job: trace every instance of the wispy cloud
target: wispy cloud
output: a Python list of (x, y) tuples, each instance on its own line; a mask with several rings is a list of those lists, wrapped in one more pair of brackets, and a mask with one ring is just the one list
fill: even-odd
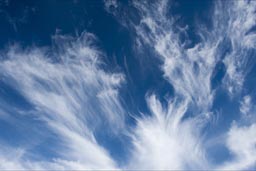
[(164, 108), (154, 94), (147, 97), (148, 106), (149, 106), (153, 116), (143, 118), (139, 120), (133, 139), (134, 148), (130, 167), (134, 169), (156, 169), (173, 170), (192, 169), (199, 168), (204, 169), (208, 167), (208, 163), (205, 157), (204, 151), (201, 147), (201, 141), (200, 132), (203, 125), (202, 118), (192, 118), (184, 120), (183, 119), (188, 107), (188, 102), (184, 101), (179, 102), (177, 99), (169, 102), (168, 108)]
[[(254, 132), (253, 129), (254, 123), (246, 127), (240, 126), (231, 126), (229, 130), (223, 130), (227, 135), (227, 142), (222, 142), (233, 155), (235, 159), (227, 162), (222, 166), (215, 165), (211, 163), (211, 155), (208, 151), (203, 138), (203, 128), (207, 125), (211, 125), (211, 117), (214, 117), (214, 111), (211, 110), (216, 91), (220, 88), (227, 91), (231, 97), (238, 96), (243, 88), (244, 81), (253, 64), (250, 62), (252, 57), (252, 51), (255, 51), (255, 33), (252, 28), (256, 25), (255, 18), (256, 3), (253, 1), (215, 1), (212, 16), (212, 26), (208, 28), (198, 22), (197, 25), (197, 35), (201, 38), (200, 42), (189, 48), (187, 46), (191, 41), (187, 38), (184, 42), (179, 39), (180, 34), (188, 34), (189, 25), (183, 27), (177, 26), (175, 17), (170, 16), (170, 8), (173, 2), (165, 1), (158, 1), (151, 3), (144, 1), (133, 1), (134, 12), (138, 14), (139, 22), (129, 18), (125, 20), (120, 13), (112, 12), (122, 24), (130, 30), (134, 31), (138, 51), (144, 50), (148, 47), (153, 48), (157, 55), (163, 62), (162, 68), (164, 76), (175, 89), (175, 98), (169, 100), (169, 106), (166, 108), (162, 107), (161, 102), (156, 100), (155, 96), (147, 97), (148, 101), (148, 105), (152, 112), (152, 117), (148, 117), (139, 119), (138, 124), (133, 141), (135, 147), (133, 164), (136, 163), (135, 168), (150, 169), (148, 168), (161, 169), (200, 169), (204, 168), (221, 169), (229, 168), (236, 169), (247, 169), (255, 165), (255, 140), (250, 138)], [(242, 113), (248, 112), (250, 105), (250, 99), (245, 98), (240, 109)], [(186, 116), (186, 112), (191, 114), (192, 117)], [(213, 82), (218, 78), (220, 83)], [(223, 71), (222, 76), (218, 72)]]
[[(2, 80), (18, 91), (27, 101), (33, 105), (33, 110), (28, 117), (43, 121), (51, 132), (55, 134), (59, 139), (57, 152), (61, 157), (53, 162), (63, 166), (67, 165), (71, 168), (84, 168), (88, 169), (111, 168), (116, 168), (116, 164), (111, 158), (106, 150), (97, 143), (94, 134), (100, 126), (107, 127), (115, 132), (123, 128), (124, 120), (124, 112), (119, 100), (118, 88), (125, 77), (119, 73), (108, 73), (100, 68), (103, 55), (101, 51), (94, 46), (96, 39), (93, 34), (85, 33), (80, 38), (74, 38), (66, 36), (62, 37), (55, 37), (57, 44), (60, 48), (58, 53), (54, 52), (50, 59), (46, 50), (35, 48), (24, 50), (15, 47), (10, 47), (4, 55), (5, 59), (1, 61), (0, 67)], [(25, 162), (26, 150), (23, 155), (16, 160)], [(1, 168), (5, 167), (6, 162), (1, 162)], [(55, 62), (52, 60), (57, 58), (59, 61)], [(4, 153), (0, 155), (4, 158)]]
[(238, 126), (235, 124), (233, 124), (229, 131), (227, 136), (227, 140), (226, 144), (228, 148), (233, 155), (234, 159), (230, 161), (225, 163), (221, 166), (216, 169), (221, 170), (236, 170), (251, 169), (253, 170), (256, 166), (256, 148), (255, 143), (256, 145), (256, 139), (254, 135), (256, 134), (256, 125), (255, 123), (248, 126)]
[[(125, 10), (120, 1), (105, 0), (105, 9), (116, 17), (131, 33), (134, 38), (136, 45), (134, 55), (140, 55), (149, 48), (153, 50), (154, 55), (162, 61), (161, 67), (164, 77), (174, 89), (174, 95), (166, 99), (168, 105), (164, 105), (155, 92), (144, 95), (150, 113), (140, 116), (135, 116), (136, 123), (134, 127), (126, 123), (126, 114), (131, 112), (124, 109), (119, 92), (119, 88), (125, 81), (125, 76), (121, 73), (114, 73), (104, 70), (104, 52), (97, 47), (97, 39), (95, 35), (85, 32), (79, 37), (57, 35), (53, 37), (54, 43), (52, 49), (32, 47), (25, 49), (15, 46), (10, 46), (6, 51), (2, 51), (0, 65), (0, 81), (11, 88), (29, 107), (19, 106), (5, 102), (0, 105), (0, 118), (12, 126), (20, 124), (17, 115), (32, 120), (31, 125), (21, 125), (32, 130), (29, 134), (35, 134), (36, 139), (44, 138), (46, 133), (55, 138), (53, 143), (47, 144), (47, 148), (54, 149), (55, 156), (50, 155), (46, 159), (32, 152), (37, 143), (27, 139), (17, 145), (0, 140), (0, 169), (119, 169), (121, 165), (111, 157), (110, 150), (103, 147), (95, 135), (99, 132), (109, 131), (113, 135), (119, 135), (124, 132), (130, 136), (128, 161), (121, 168), (126, 169), (179, 169), (183, 170), (196, 169), (215, 169), (220, 170), (237, 169), (241, 170), (255, 168), (256, 157), (256, 129), (255, 120), (241, 122), (243, 115), (250, 116), (255, 115), (251, 94), (243, 95), (244, 82), (253, 64), (251, 59), (255, 50), (255, 32), (253, 28), (256, 24), (255, 17), (256, 1), (215, 1), (211, 16), (211, 26), (207, 27), (198, 22), (195, 27), (200, 41), (191, 47), (189, 38), (185, 36), (186, 40), (180, 41), (180, 34), (188, 35), (189, 25), (181, 27), (177, 24), (175, 16), (170, 16), (172, 3), (166, 0), (149, 3), (145, 1), (133, 1), (128, 5), (132, 11)], [(214, 144), (216, 140), (207, 131), (207, 127), (213, 127), (212, 121), (216, 114), (212, 108), (216, 95), (220, 89), (229, 95), (230, 99), (239, 100), (241, 117), (230, 124), (231, 126), (221, 131), (224, 140), (218, 143), (223, 144), (232, 157), (218, 164), (212, 162), (212, 156), (208, 144)], [(43, 131), (33, 126), (33, 122), (43, 125)], [(29, 132), (22, 132), (22, 137)]]

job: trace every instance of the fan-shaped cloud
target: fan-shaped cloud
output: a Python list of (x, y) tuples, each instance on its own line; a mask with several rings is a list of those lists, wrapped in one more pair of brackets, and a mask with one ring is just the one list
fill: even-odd
[[(57, 159), (49, 166), (57, 164), (61, 166), (73, 168), (100, 169), (98, 168), (115, 168), (116, 164), (111, 158), (106, 150), (98, 144), (94, 137), (94, 133), (100, 126), (104, 125), (116, 132), (123, 128), (124, 120), (124, 112), (119, 100), (118, 88), (124, 79), (123, 75), (119, 73), (108, 73), (100, 68), (103, 53), (94, 46), (96, 39), (93, 34), (85, 33), (77, 39), (68, 36), (60, 37), (56, 37), (59, 48), (58, 53), (52, 53), (53, 57), (47, 54), (46, 50), (35, 48), (24, 50), (20, 49), (15, 46), (10, 48), (3, 55), (5, 59), (2, 60), (0, 65), (1, 75), (1, 79), (12, 87), (24, 97), (33, 107), (32, 111), (24, 111), (29, 113), (28, 117), (43, 121), (47, 128), (59, 138), (59, 151), (56, 152), (63, 158)], [(26, 160), (26, 150), (19, 156), (14, 155), (18, 163), (17, 167), (27, 165)], [(9, 158), (5, 160), (11, 162), (1, 162), (2, 168), (8, 168), (13, 165)], [(13, 108), (14, 112), (18, 112)], [(14, 151), (19, 147), (15, 147)], [(34, 168), (34, 164), (30, 168)], [(56, 59), (59, 61), (52, 61)]]

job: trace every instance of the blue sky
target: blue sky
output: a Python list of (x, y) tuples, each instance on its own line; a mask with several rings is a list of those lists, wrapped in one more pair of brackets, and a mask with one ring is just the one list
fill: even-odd
[(102, 169), (125, 170), (210, 170), (256, 170), (256, 110), (255, 106), (256, 36), (256, 1), (242, 0), (233, 1), (167, 0), (158, 1), (120, 0), (48, 0), (36, 1), (0, 0), (0, 164), (0, 170), (28, 170), (32, 169), (47, 170), (86, 170)]

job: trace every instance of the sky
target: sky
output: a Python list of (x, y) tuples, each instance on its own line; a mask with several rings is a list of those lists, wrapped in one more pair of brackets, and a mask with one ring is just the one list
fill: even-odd
[(223, 170), (256, 170), (256, 86), (256, 1), (248, 0), (130, 0), (0, 0), (0, 170)]

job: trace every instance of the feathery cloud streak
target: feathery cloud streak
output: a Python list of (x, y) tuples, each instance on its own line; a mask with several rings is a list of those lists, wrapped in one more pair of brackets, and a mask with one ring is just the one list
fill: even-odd
[[(58, 137), (58, 152), (61, 158), (54, 159), (51, 163), (32, 163), (26, 161), (26, 151), (21, 148), (22, 153), (15, 155), (17, 147), (10, 151), (14, 151), (14, 155), (6, 159), (4, 153), (0, 154), (2, 158), (1, 169), (17, 169), (21, 168), (28, 169), (42, 168), (46, 169), (50, 168), (57, 169), (67, 168), (74, 169), (94, 169), (107, 168), (111, 169), (116, 168), (116, 164), (110, 157), (107, 151), (96, 142), (94, 134), (98, 127), (102, 124), (116, 132), (123, 128), (124, 120), (124, 112), (119, 101), (118, 88), (124, 79), (123, 75), (119, 73), (108, 73), (100, 69), (102, 53), (94, 45), (96, 39), (94, 35), (85, 32), (82, 36), (77, 39), (67, 36), (55, 38), (60, 52), (56, 54), (51, 54), (58, 56), (58, 61), (54, 62), (43, 49), (34, 48), (26, 50), (22, 50), (12, 46), (5, 55), (0, 65), (1, 75), (2, 80), (18, 91), (27, 101), (33, 105), (33, 111), (24, 111), (29, 113), (27, 117), (31, 117), (37, 120), (43, 121), (48, 129)], [(12, 112), (17, 112), (14, 107)], [(13, 161), (19, 163), (12, 163)]]

